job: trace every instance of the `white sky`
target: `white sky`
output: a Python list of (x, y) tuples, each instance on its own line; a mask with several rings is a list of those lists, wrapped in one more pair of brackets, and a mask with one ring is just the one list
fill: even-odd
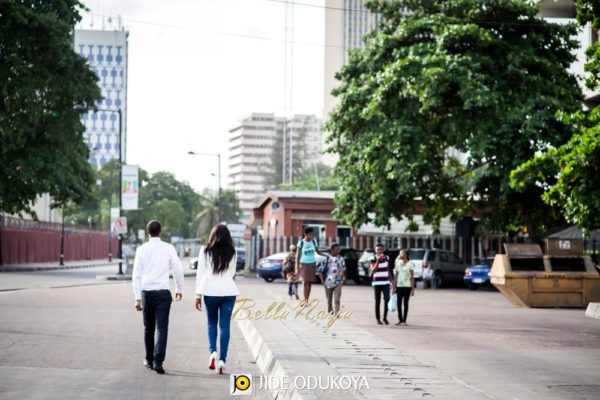
[[(123, 17), (123, 24), (129, 32), (128, 76), (127, 163), (139, 165), (152, 173), (161, 170), (174, 172), (178, 179), (186, 180), (198, 191), (205, 187), (217, 188), (217, 178), (210, 174), (218, 172), (216, 158), (186, 155), (189, 150), (222, 154), (222, 186), (228, 186), (227, 149), (228, 130), (252, 112), (270, 112), (283, 113), (284, 81), (285, 3), (264, 0), (82, 0), (91, 14)], [(323, 104), (324, 26), (324, 8), (295, 5), (294, 10), (294, 82), (293, 100), (295, 113), (313, 113), (321, 116)], [(78, 27), (85, 29), (102, 29), (101, 17), (93, 17), (83, 13), (84, 19)], [(303, 4), (325, 5), (323, 0), (301, 0)], [(246, 38), (234, 35), (260, 36), (267, 39)]]

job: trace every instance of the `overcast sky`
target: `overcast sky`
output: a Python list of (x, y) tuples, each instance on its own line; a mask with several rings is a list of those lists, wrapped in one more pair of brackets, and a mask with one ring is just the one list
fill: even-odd
[[(222, 153), (223, 186), (227, 186), (227, 131), (252, 112), (270, 112), (283, 113), (284, 77), (285, 4), (277, 0), (83, 0), (89, 9), (79, 27), (85, 29), (102, 29), (102, 16), (113, 16), (113, 27), (119, 14), (129, 34), (127, 162), (153, 172), (164, 170), (174, 172), (178, 179), (186, 180), (197, 190), (207, 187), (217, 188), (217, 179), (210, 174), (218, 172), (216, 158), (187, 156), (188, 150)], [(294, 112), (321, 114), (323, 105), (324, 8), (295, 5), (294, 10)], [(301, 0), (303, 4), (324, 5), (322, 0)], [(109, 28), (110, 24), (105, 20), (104, 27)]]

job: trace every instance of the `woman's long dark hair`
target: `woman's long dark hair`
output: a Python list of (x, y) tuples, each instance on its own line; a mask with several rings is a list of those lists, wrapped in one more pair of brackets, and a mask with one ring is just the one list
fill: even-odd
[(236, 253), (235, 246), (228, 228), (224, 224), (219, 224), (214, 226), (211, 232), (207, 243), (205, 247), (205, 254), (210, 255), (212, 260), (213, 272), (215, 274), (220, 274), (227, 270), (231, 261)]

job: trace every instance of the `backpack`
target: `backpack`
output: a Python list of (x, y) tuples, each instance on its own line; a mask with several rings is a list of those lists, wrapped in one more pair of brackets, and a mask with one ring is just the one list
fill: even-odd
[(295, 272), (295, 258), (290, 258), (286, 259), (286, 266), (284, 270), (285, 273), (291, 273)]

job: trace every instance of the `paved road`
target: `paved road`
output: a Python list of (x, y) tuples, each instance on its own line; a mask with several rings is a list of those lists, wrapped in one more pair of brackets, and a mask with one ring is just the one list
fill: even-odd
[[(375, 323), (372, 287), (350, 285), (343, 287), (342, 306), (352, 312), (351, 322), (353, 327), (370, 333), (423, 364), (442, 371), (464, 386), (471, 388), (478, 393), (480, 398), (499, 399), (600, 399), (600, 321), (584, 317), (584, 309), (531, 309), (514, 307), (498, 292), (490, 289), (473, 292), (461, 289), (418, 290), (411, 300), (408, 327), (380, 326)], [(286, 285), (278, 281), (270, 284), (257, 280), (244, 282), (245, 290), (264, 300), (271, 298), (281, 300), (286, 298)], [(316, 286), (315, 296), (324, 302), (324, 294), (321, 286)], [(397, 321), (397, 315), (389, 315), (392, 324)]]
[[(438, 395), (445, 390), (469, 392), (468, 398), (497, 399), (600, 399), (600, 321), (583, 317), (583, 310), (516, 309), (497, 292), (490, 290), (471, 292), (460, 289), (420, 290), (412, 300), (408, 327), (377, 326), (373, 316), (372, 288), (364, 286), (347, 285), (343, 288), (342, 307), (353, 312), (350, 321), (327, 330), (320, 326), (291, 322), (277, 325), (272, 321), (260, 321), (257, 325), (266, 334), (283, 340), (279, 350), (297, 366), (295, 373), (326, 371), (337, 365), (337, 370), (366, 374), (374, 378), (391, 374), (390, 380), (373, 384), (384, 398), (399, 398), (396, 385), (402, 382), (402, 371), (423, 371), (413, 382), (429, 381), (429, 386), (421, 385), (438, 399), (458, 398)], [(96, 399), (229, 398), (227, 378), (214, 376), (206, 368), (206, 339), (203, 316), (192, 309), (193, 278), (186, 278), (185, 301), (173, 305), (167, 362), (165, 366), (171, 374), (161, 378), (140, 366), (143, 351), (141, 315), (133, 311), (130, 282), (105, 283), (94, 280), (97, 274), (111, 273), (101, 268), (78, 270), (0, 274), (3, 287), (30, 289), (0, 292), (0, 398), (55, 399)], [(266, 283), (262, 280), (239, 277), (237, 281), (244, 296), (267, 302), (283, 300), (291, 307), (295, 304), (286, 299), (286, 287), (282, 282)], [(229, 367), (231, 372), (259, 372), (236, 323), (234, 329)], [(358, 351), (374, 361), (344, 365), (344, 356), (352, 357)], [(332, 347), (331, 337), (345, 337), (342, 347)], [(317, 285), (313, 294), (324, 302), (323, 288)], [(304, 335), (301, 343), (290, 339), (293, 335)]]
[[(106, 284), (106, 281), (100, 281), (95, 278), (98, 276), (116, 275), (118, 271), (118, 265), (111, 265), (73, 269), (38, 271), (8, 272), (0, 272), (0, 291), (17, 290), (32, 288), (55, 288), (88, 285), (99, 285)], [(183, 259), (182, 264), (184, 273), (195, 273), (188, 268), (189, 259)], [(125, 271), (125, 265), (122, 270)]]
[(0, 291), (13, 290), (18, 290), (32, 288), (54, 288), (70, 286), (89, 285), (105, 284), (106, 282), (96, 281), (96, 275), (106, 275), (115, 274), (119, 271), (117, 266), (101, 266), (95, 267), (76, 269), (55, 270), (26, 272), (4, 272), (0, 273)]
[[(172, 305), (169, 341), (165, 366), (168, 374), (161, 376), (143, 368), (143, 327), (141, 314), (133, 310), (133, 297), (130, 282), (63, 288), (37, 288), (0, 292), (0, 399), (102, 399), (144, 400), (163, 399), (197, 399), (202, 398), (229, 399), (229, 377), (217, 375), (206, 367), (208, 357), (205, 315), (193, 309), (193, 278), (187, 278), (183, 301)], [(255, 372), (255, 364), (236, 324), (232, 324), (232, 338), (228, 363), (229, 372)], [(60, 278), (30, 273), (35, 286), (49, 282), (88, 282), (94, 279), (81, 269), (76, 277)], [(265, 393), (259, 393), (260, 400), (268, 398)]]

